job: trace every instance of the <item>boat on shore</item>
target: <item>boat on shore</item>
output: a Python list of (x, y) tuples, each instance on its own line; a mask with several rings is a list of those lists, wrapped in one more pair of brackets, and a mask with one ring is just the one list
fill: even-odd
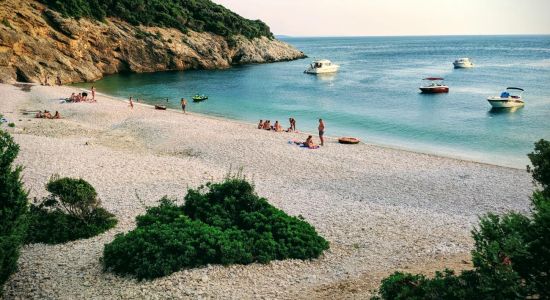
[(339, 65), (334, 64), (329, 60), (324, 59), (320, 60), (317, 60), (312, 62), (307, 68), (304, 72), (304, 73), (313, 74), (321, 74), (334, 73), (338, 71), (339, 69)]
[(474, 67), (474, 65), (470, 58), (459, 58), (453, 62), (454, 68), (458, 69), (461, 68), (470, 68)]
[(200, 102), (208, 99), (208, 96), (204, 95), (200, 95), (198, 94), (194, 96), (193, 95), (192, 100), (195, 102)]
[(342, 137), (338, 139), (338, 142), (342, 144), (357, 144), (361, 141), (359, 139), (352, 137)]
[(493, 108), (511, 108), (524, 106), (524, 103), (522, 95), (525, 89), (514, 87), (509, 87), (499, 95), (501, 96), (494, 96), (487, 98), (487, 100)]
[(444, 79), (445, 78), (435, 77), (430, 77), (422, 79), (426, 82), (426, 83), (419, 87), (422, 93), (430, 94), (443, 93), (448, 93), (449, 91), (449, 87), (443, 83)]

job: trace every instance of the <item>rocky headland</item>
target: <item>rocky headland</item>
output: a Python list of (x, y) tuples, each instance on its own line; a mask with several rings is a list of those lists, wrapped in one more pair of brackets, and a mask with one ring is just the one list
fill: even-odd
[(115, 18), (108, 18), (102, 22), (85, 18), (66, 18), (36, 0), (0, 0), (0, 82), (6, 83), (23, 82), (43, 83), (47, 76), (52, 84), (58, 75), (64, 83), (90, 81), (98, 80), (106, 75), (124, 72), (149, 72), (192, 69), (215, 69), (228, 68), (232, 65), (293, 60), (306, 57), (304, 53), (281, 41), (264, 37), (249, 39), (242, 36), (235, 36), (229, 39), (209, 32), (198, 32), (190, 30), (185, 33), (177, 29), (156, 27), (136, 26)]

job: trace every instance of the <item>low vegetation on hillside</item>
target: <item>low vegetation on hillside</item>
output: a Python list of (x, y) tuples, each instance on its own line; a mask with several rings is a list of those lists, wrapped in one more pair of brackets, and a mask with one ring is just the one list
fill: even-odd
[(228, 178), (223, 183), (209, 184), (196, 190), (189, 190), (183, 206), (179, 206), (167, 198), (162, 198), (160, 206), (149, 208), (146, 214), (137, 217), (137, 228), (129, 233), (118, 235), (113, 242), (105, 246), (103, 260), (105, 268), (119, 274), (129, 274), (141, 279), (147, 279), (165, 276), (182, 269), (203, 266), (209, 264), (247, 264), (255, 262), (266, 263), (272, 260), (293, 259), (310, 259), (319, 257), (329, 246), (328, 242), (316, 233), (315, 228), (300, 218), (290, 216), (269, 204), (266, 199), (261, 198), (254, 193), (253, 186), (243, 179), (235, 178)]
[(40, 0), (51, 8), (59, 12), (64, 16), (77, 18), (86, 17), (102, 21), (107, 17), (115, 17), (134, 25), (154, 26), (176, 28), (185, 32), (188, 29), (201, 32), (206, 31), (227, 37), (235, 35), (242, 35), (248, 38), (253, 38), (263, 36), (273, 38), (270, 28), (260, 20), (249, 20), (242, 17), (220, 5), (216, 4), (209, 0)]
[(450, 270), (436, 273), (432, 279), (423, 275), (397, 272), (384, 279), (380, 288), (379, 295), (373, 298), (390, 300), (409, 299), (518, 299), (550, 299), (550, 142), (541, 140), (535, 144), (535, 151), (528, 155), (533, 166), (528, 168), (538, 188), (532, 195), (532, 215), (528, 216), (517, 213), (509, 213), (501, 216), (493, 214), (489, 214), (481, 219), (478, 227), (472, 233), (475, 243), (475, 248), (472, 252), (473, 270), (462, 271), (459, 275)]

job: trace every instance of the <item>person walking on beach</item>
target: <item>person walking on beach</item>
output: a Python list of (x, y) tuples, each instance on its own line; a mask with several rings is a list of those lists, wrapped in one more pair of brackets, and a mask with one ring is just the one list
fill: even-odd
[(129, 99), (129, 105), (131, 108), (132, 110), (134, 108), (133, 99), (131, 96)]
[(59, 75), (59, 73), (56, 78), (56, 83), (59, 87), (60, 86), (62, 85), (61, 79)]
[(324, 146), (324, 135), (325, 127), (324, 123), (322, 119), (319, 119), (319, 124), (318, 128), (320, 141), (320, 145), (323, 146)]
[(181, 98), (181, 106), (184, 114), (186, 114), (186, 110), (187, 100), (185, 98)]
[(96, 102), (95, 95), (95, 93), (96, 91), (94, 86), (92, 86), (91, 89), (92, 98), (92, 102)]

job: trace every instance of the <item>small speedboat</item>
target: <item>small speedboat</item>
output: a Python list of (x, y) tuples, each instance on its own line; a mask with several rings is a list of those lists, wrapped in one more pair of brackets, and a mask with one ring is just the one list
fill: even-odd
[(500, 96), (494, 96), (487, 98), (487, 100), (493, 108), (510, 108), (524, 106), (524, 102), (522, 96), (524, 91), (522, 88), (512, 87), (508, 87), (505, 91), (500, 94)]
[(192, 100), (195, 102), (200, 102), (208, 99), (208, 96), (204, 95), (200, 95), (198, 94), (194, 96), (193, 95)]
[(447, 85), (443, 84), (444, 79), (443, 78), (435, 77), (429, 77), (423, 79), (426, 83), (421, 86), (420, 89), (422, 93), (432, 94), (437, 93), (447, 93), (449, 92), (449, 88)]
[(317, 60), (312, 62), (307, 68), (303, 73), (316, 74), (336, 73), (339, 69), (339, 65), (334, 64), (329, 60), (324, 59), (322, 60)]
[(453, 62), (454, 68), (472, 68), (474, 65), (471, 60), (470, 58), (459, 58)]

